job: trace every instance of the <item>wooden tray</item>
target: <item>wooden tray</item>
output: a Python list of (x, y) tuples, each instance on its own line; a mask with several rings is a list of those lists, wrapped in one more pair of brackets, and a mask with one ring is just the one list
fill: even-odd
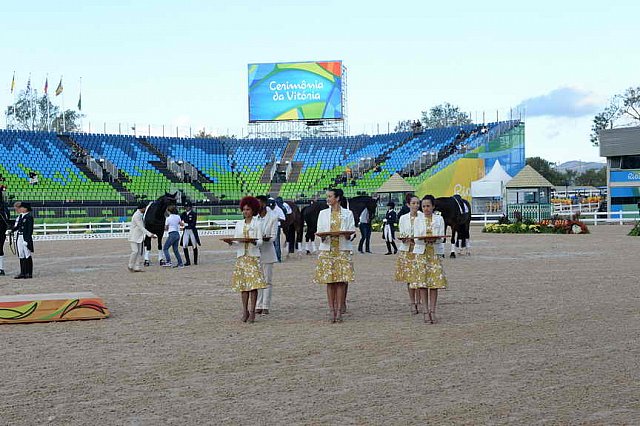
[(248, 243), (257, 242), (257, 239), (255, 238), (241, 238), (229, 237), (225, 237), (220, 239), (225, 242), (231, 242)]
[(322, 237), (331, 236), (350, 236), (356, 233), (354, 232), (356, 231), (338, 231), (334, 232), (317, 232), (315, 235), (322, 238)]
[(445, 238), (450, 238), (450, 236), (443, 235), (441, 236), (433, 236), (432, 235), (428, 236), (414, 237), (414, 239), (429, 241), (430, 240), (435, 240)]

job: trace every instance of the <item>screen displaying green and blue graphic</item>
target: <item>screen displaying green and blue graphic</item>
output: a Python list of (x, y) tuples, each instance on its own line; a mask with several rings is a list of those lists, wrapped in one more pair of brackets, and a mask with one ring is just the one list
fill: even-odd
[(266, 63), (248, 65), (249, 105), (249, 122), (266, 121), (295, 120), (343, 119), (342, 102), (342, 61), (327, 61), (325, 62)]

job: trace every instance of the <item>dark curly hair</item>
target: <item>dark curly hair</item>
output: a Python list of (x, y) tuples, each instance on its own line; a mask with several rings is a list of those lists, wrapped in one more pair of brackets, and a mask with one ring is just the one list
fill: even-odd
[(252, 211), (254, 216), (258, 214), (260, 210), (260, 203), (258, 199), (252, 196), (247, 196), (243, 198), (242, 198), (240, 202), (240, 208), (242, 210), (246, 204)]

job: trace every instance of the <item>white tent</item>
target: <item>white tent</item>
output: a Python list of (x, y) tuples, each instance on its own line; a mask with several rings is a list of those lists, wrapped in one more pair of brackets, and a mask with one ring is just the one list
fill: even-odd
[(490, 172), (481, 179), (471, 183), (471, 196), (474, 198), (502, 198), (504, 187), (512, 178), (504, 169), (498, 160), (496, 160)]

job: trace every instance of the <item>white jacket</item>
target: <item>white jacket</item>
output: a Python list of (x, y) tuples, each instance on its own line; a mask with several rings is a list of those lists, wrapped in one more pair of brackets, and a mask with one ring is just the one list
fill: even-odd
[(263, 217), (258, 216), (254, 217), (262, 226), (263, 237), (269, 237), (270, 241), (265, 241), (259, 248), (261, 255), (261, 263), (273, 263), (277, 262), (277, 258), (274, 243), (274, 241), (277, 235), (279, 224), (277, 214), (273, 211), (267, 208), (267, 214)]
[[(412, 227), (411, 222), (410, 213), (405, 214), (400, 217), (399, 226), (399, 233), (398, 238), (417, 237), (426, 235), (426, 227), (424, 215), (422, 212), (418, 211)], [(425, 241), (416, 239), (414, 242), (414, 247), (411, 253), (422, 254), (425, 250)], [(402, 239), (398, 248), (400, 251), (409, 252), (409, 244), (405, 244)]]
[[(444, 221), (441, 215), (434, 213), (433, 212), (431, 220), (431, 235), (441, 236), (445, 234), (445, 226)], [(425, 221), (425, 227), (426, 227), (426, 217), (423, 216)], [(427, 229), (425, 229), (425, 236)]]
[[(341, 224), (340, 231), (356, 231), (353, 214), (350, 210), (341, 207)], [(331, 208), (327, 208), (320, 211), (317, 226), (317, 232), (330, 232), (331, 212)], [(339, 237), (339, 251), (350, 251), (353, 249), (351, 240), (344, 237)], [(324, 251), (330, 251), (331, 236), (320, 241), (319, 250)]]
[[(256, 238), (258, 244), (248, 243), (248, 247), (247, 254), (252, 257), (260, 257), (260, 247), (263, 242), (262, 237), (263, 239), (262, 223), (254, 217), (253, 218), (249, 225), (249, 238)], [(237, 221), (235, 227), (234, 238), (244, 238), (244, 231), (243, 233), (245, 222), (243, 219)], [(245, 253), (245, 243), (233, 242), (234, 245), (237, 245), (237, 257), (242, 257)]]
[(142, 243), (146, 235), (150, 237), (155, 235), (149, 231), (145, 228), (143, 219), (143, 215), (137, 208), (132, 217), (129, 234), (128, 241), (136, 243)]

